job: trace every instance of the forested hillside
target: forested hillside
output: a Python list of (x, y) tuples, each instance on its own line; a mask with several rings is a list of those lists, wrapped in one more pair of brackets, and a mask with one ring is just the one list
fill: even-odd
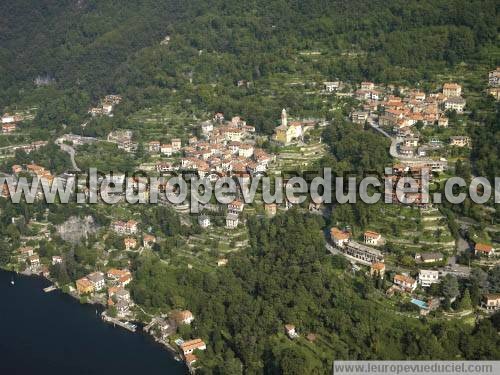
[[(326, 255), (321, 230), (321, 219), (294, 211), (270, 220), (253, 218), (249, 223), (251, 248), (250, 254), (233, 257), (227, 268), (220, 269), (214, 274), (204, 274), (169, 268), (165, 263), (153, 258), (143, 259), (138, 266), (135, 280), (132, 288), (134, 300), (150, 308), (182, 307), (189, 306), (199, 320), (193, 327), (185, 327), (182, 332), (183, 337), (208, 337), (211, 347), (203, 356), (201, 373), (241, 373), (241, 364), (246, 369), (245, 373), (288, 374), (318, 374), (331, 372), (332, 359), (395, 359), (498, 358), (500, 340), (491, 321), (487, 318), (474, 326), (455, 321), (429, 322), (397, 315), (385, 310), (372, 280), (361, 273), (352, 278), (343, 270), (349, 263), (343, 257)], [(293, 343), (284, 336), (285, 323), (294, 324), (303, 337)], [(317, 338), (313, 345), (304, 338), (308, 333), (314, 333)]]
[[(495, 56), (489, 52), (496, 42), (498, 2), (491, 0), (398, 0), (394, 1), (255, 0), (240, 2), (229, 0), (203, 0), (185, 1), (167, 0), (128, 1), (126, 5), (117, 0), (43, 0), (39, 1), (22, 0), (0, 3), (0, 106), (19, 100), (20, 88), (31, 89), (36, 76), (53, 78), (59, 91), (47, 95), (55, 101), (59, 95), (71, 93), (78, 100), (67, 107), (75, 113), (104, 93), (122, 92), (136, 104), (160, 99), (159, 90), (174, 88), (210, 110), (222, 107), (250, 113), (261, 105), (252, 92), (234, 91), (235, 80), (247, 79), (264, 84), (276, 74), (314, 75), (353, 80), (368, 78), (379, 81), (416, 80), (432, 75), (462, 61), (494, 63)], [(304, 61), (298, 52), (321, 52), (321, 57)], [(258, 125), (262, 125), (266, 116), (262, 109), (253, 115)], [(159, 44), (166, 35), (172, 37), (169, 46)]]

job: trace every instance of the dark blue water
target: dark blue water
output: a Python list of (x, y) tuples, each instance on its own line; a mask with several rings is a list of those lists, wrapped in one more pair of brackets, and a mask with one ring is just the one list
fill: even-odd
[(15, 286), (11, 286), (10, 282), (13, 274), (0, 270), (0, 374), (44, 375), (95, 374), (145, 375), (153, 374), (174, 375), (186, 373), (185, 367), (174, 359), (161, 347), (153, 342), (151, 338), (140, 333), (133, 333), (103, 322), (96, 316), (94, 307), (82, 304), (59, 291), (44, 293), (42, 289), (50, 284), (45, 279), (15, 276)]

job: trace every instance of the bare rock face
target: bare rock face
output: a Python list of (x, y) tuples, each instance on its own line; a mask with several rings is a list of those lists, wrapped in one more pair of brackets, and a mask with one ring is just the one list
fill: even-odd
[(63, 240), (76, 244), (83, 240), (87, 239), (89, 235), (94, 233), (97, 231), (97, 227), (92, 216), (87, 216), (83, 218), (79, 218), (75, 216), (71, 217), (65, 222), (57, 227), (57, 231), (59, 235)]

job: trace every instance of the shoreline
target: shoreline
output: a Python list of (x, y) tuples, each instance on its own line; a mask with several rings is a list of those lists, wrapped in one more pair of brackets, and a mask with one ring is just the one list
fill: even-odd
[[(102, 322), (109, 324), (114, 324), (114, 321), (109, 321), (104, 318), (106, 310), (106, 306), (99, 302), (91, 300), (83, 303), (81, 301), (79, 295), (73, 292), (65, 292), (52, 278), (41, 275), (42, 274), (20, 272), (14, 269), (3, 266), (0, 266), (1, 271), (12, 273), (18, 276), (43, 279), (51, 283), (49, 293), (55, 291), (60, 291), (62, 295), (68, 296), (72, 298), (72, 300), (77, 301), (81, 304), (96, 306), (99, 306), (102, 310), (99, 315)], [(132, 331), (122, 325), (115, 323), (133, 334), (142, 334), (151, 339), (157, 345), (165, 349), (165, 350), (174, 361), (183, 363), (185, 368), (191, 373), (189, 366), (183, 361), (181, 356), (177, 350), (170, 344), (159, 339), (149, 332), (144, 330), (145, 324), (144, 322), (136, 321), (131, 322), (142, 328)], [(41, 290), (46, 294), (45, 288)], [(113, 318), (122, 323), (119, 319)]]

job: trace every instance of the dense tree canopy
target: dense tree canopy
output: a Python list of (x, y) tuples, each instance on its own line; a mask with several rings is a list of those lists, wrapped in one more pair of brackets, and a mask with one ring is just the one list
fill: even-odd
[[(249, 223), (251, 248), (248, 253), (233, 256), (227, 267), (219, 269), (214, 275), (194, 271), (177, 270), (152, 257), (140, 261), (132, 288), (133, 297), (137, 302), (149, 307), (164, 308), (189, 308), (197, 317), (189, 336), (205, 338), (210, 346), (208, 352), (215, 355), (202, 356), (205, 365), (201, 371), (208, 373), (224, 368), (224, 358), (234, 355), (250, 373), (322, 373), (331, 369), (332, 359), (386, 359), (475, 358), (500, 358), (498, 334), (487, 319), (473, 329), (459, 322), (436, 322), (431, 325), (414, 319), (397, 316), (387, 311), (376, 302), (372, 282), (361, 276), (350, 277), (348, 273), (338, 270), (338, 261), (327, 254), (321, 229), (321, 219), (292, 211), (272, 219), (251, 219)], [(317, 333), (331, 344), (323, 355), (314, 354), (302, 344), (295, 345), (283, 337), (284, 324), (293, 323), (304, 337), (308, 332)], [(470, 301), (463, 301), (464, 308), (468, 307)]]

